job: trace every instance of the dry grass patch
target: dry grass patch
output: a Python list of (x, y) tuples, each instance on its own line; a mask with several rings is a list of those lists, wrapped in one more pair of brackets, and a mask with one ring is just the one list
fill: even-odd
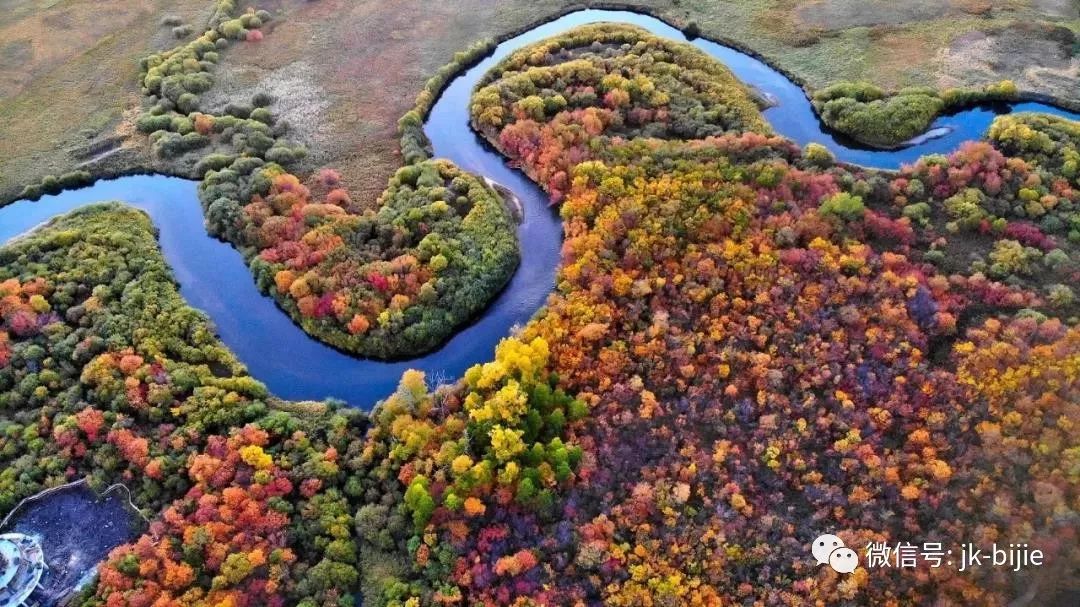
[[(177, 14), (191, 22), (201, 23), (210, 5), (202, 0), (0, 0), (0, 57), (5, 67), (0, 73), (0, 202), (15, 198), (25, 184), (37, 182), (47, 174), (60, 175), (99, 155), (102, 145), (114, 146), (124, 111), (137, 99), (138, 59), (156, 47), (176, 44), (170, 29), (159, 23), (165, 14)], [(130, 154), (122, 159), (112, 155), (107, 170), (122, 170), (141, 160), (142, 154)]]
[(1080, 85), (1080, 56), (1076, 55), (1077, 36), (1067, 28), (1045, 24), (1020, 23), (990, 31), (972, 31), (956, 37), (941, 53), (942, 67), (938, 82), (942, 87), (955, 86), (960, 83), (987, 83), (1004, 78), (1013, 80), (1021, 90), (1044, 92), (1065, 99), (1076, 100)]

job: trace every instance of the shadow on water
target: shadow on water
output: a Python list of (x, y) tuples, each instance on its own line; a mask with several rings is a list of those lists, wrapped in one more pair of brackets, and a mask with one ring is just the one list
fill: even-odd
[[(0, 243), (64, 212), (95, 201), (120, 200), (147, 212), (160, 232), (161, 247), (178, 280), (182, 297), (212, 319), (222, 340), (272, 393), (286, 399), (338, 398), (354, 406), (368, 408), (395, 388), (402, 371), (411, 368), (424, 370), (433, 381), (455, 379), (471, 364), (490, 359), (497, 342), (526, 321), (540, 308), (553, 286), (562, 238), (561, 221), (547, 204), (546, 195), (521, 172), (512, 168), (468, 126), (468, 102), (472, 89), (495, 63), (523, 46), (581, 24), (605, 21), (633, 23), (661, 36), (686, 41), (682, 32), (654, 18), (626, 11), (588, 10), (567, 14), (499, 44), (493, 53), (454, 79), (433, 107), (425, 127), (436, 157), (448, 158), (466, 170), (488, 177), (515, 192), (525, 211), (519, 228), (523, 262), (507, 287), (475, 322), (464, 328), (437, 351), (412, 360), (391, 362), (357, 359), (310, 338), (284, 314), (271, 299), (259, 293), (241, 255), (230, 246), (206, 235), (194, 182), (162, 176), (135, 176), (99, 182), (92, 186), (45, 197), (39, 202), (19, 201), (0, 210)], [(764, 62), (734, 49), (703, 39), (690, 42), (726, 64), (738, 77), (779, 103), (763, 112), (777, 132), (801, 144), (819, 142), (830, 148), (839, 160), (870, 166), (894, 169), (925, 154), (951, 151), (962, 141), (980, 137), (995, 116), (1013, 110), (1048, 112), (1079, 119), (1080, 115), (1039, 103), (977, 107), (937, 119), (934, 129), (949, 129), (946, 134), (903, 149), (887, 151), (861, 149), (826, 131), (800, 87)]]
[(110, 550), (116, 546), (134, 539), (143, 529), (143, 521), (128, 507), (127, 496), (123, 490), (107, 492), (106, 496), (99, 496), (83, 483), (52, 491), (38, 499), (30, 499), (12, 513), (0, 531), (21, 533), (37, 538), (41, 544), (48, 569), (41, 581), (41, 586), (30, 598), (30, 605), (36, 602), (45, 607), (57, 604), (90, 580), (96, 572), (96, 565), (104, 560)]

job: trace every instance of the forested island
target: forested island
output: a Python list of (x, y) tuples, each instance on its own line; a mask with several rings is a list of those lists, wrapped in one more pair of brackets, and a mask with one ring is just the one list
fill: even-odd
[[(430, 79), (392, 128), (398, 151), (375, 194), (362, 169), (336, 167), (289, 104), (300, 88), (236, 96), (226, 68), (231, 53), (275, 53), (298, 43), (289, 20), (356, 16), (330, 1), (289, 9), (218, 0), (198, 28), (170, 19), (168, 44), (140, 60), (125, 125), (147, 168), (196, 179), (207, 231), (240, 251), (257, 286), (311, 337), (358, 356), (400, 360), (436, 350), (499, 296), (532, 243), (517, 238), (515, 214), (485, 176), (434, 156), (425, 129), (434, 103), (457, 76), (485, 66), (463, 107), (477, 136), (535, 183), (564, 226), (561, 254), (548, 303), (460, 377), (434, 378), (412, 370), (369, 412), (334, 401), (287, 401), (272, 395), (218, 339), (211, 318), (184, 302), (147, 215), (118, 201), (86, 205), (0, 245), (0, 515), (37, 492), (84, 478), (97, 490), (121, 482), (151, 522), (142, 535), (115, 548), (69, 604), (88, 607), (554, 605), (972, 605), (1067, 604), (1080, 560), (1080, 300), (1080, 121), (1047, 113), (1002, 113), (980, 139), (888, 171), (838, 161), (830, 143), (798, 145), (769, 121), (768, 98), (703, 49), (626, 22), (589, 23), (534, 37), (503, 51), (490, 39), (466, 47)], [(843, 76), (808, 97), (827, 129), (883, 149), (923, 133), (943, 112), (1026, 98), (1008, 77), (948, 88), (884, 88)], [(807, 547), (821, 533), (835, 533), (857, 550), (873, 542), (1026, 543), (1045, 554), (1039, 569), (860, 568), (847, 575), (816, 564)], [(82, 168), (61, 178), (25, 180), (25, 197), (46, 197), (99, 176)], [(712, 31), (684, 18), (679, 29), (691, 39)]]

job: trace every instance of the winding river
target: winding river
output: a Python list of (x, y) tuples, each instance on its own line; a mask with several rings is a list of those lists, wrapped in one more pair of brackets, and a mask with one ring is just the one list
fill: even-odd
[[(474, 86), (494, 64), (518, 48), (581, 24), (604, 21), (633, 23), (667, 38), (687, 40), (680, 31), (656, 19), (627, 11), (585, 10), (563, 16), (499, 44), (493, 54), (453, 80), (433, 108), (425, 127), (436, 156), (450, 159), (464, 169), (485, 176), (509, 188), (519, 197), (525, 212), (519, 231), (523, 262), (511, 282), (477, 321), (460, 331), (438, 351), (402, 363), (355, 359), (309, 337), (278, 308), (272, 299), (259, 293), (241, 255), (229, 245), (206, 235), (195, 182), (163, 176), (135, 176), (105, 181), (36, 201), (20, 201), (0, 209), (0, 243), (8, 240), (55, 216), (93, 202), (118, 199), (147, 212), (158, 229), (161, 248), (179, 283), (182, 297), (211, 318), (224, 344), (276, 395), (289, 400), (335, 398), (366, 409), (393, 390), (402, 372), (409, 368), (422, 369), (434, 382), (457, 379), (469, 365), (489, 359), (497, 342), (527, 321), (541, 306), (553, 286), (562, 238), (561, 222), (541, 190), (518, 171), (507, 167), (501, 156), (484, 143), (468, 126), (468, 100)], [(934, 129), (951, 129), (946, 135), (891, 152), (857, 147), (831, 133), (820, 123), (802, 89), (776, 70), (749, 55), (710, 41), (696, 38), (692, 43), (727, 65), (742, 80), (778, 102), (763, 113), (777, 132), (801, 144), (816, 142), (826, 145), (839, 160), (873, 167), (894, 169), (925, 154), (950, 152), (962, 141), (980, 138), (996, 115), (1013, 111), (1039, 111), (1080, 119), (1080, 114), (1037, 103), (977, 107), (937, 119)]]

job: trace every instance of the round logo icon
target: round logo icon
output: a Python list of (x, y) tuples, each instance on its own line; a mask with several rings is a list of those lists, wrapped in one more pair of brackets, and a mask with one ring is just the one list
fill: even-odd
[(845, 574), (853, 572), (858, 566), (858, 556), (855, 551), (845, 546), (843, 540), (834, 534), (824, 534), (815, 539), (811, 547), (812, 554), (819, 565), (828, 564), (834, 571)]

